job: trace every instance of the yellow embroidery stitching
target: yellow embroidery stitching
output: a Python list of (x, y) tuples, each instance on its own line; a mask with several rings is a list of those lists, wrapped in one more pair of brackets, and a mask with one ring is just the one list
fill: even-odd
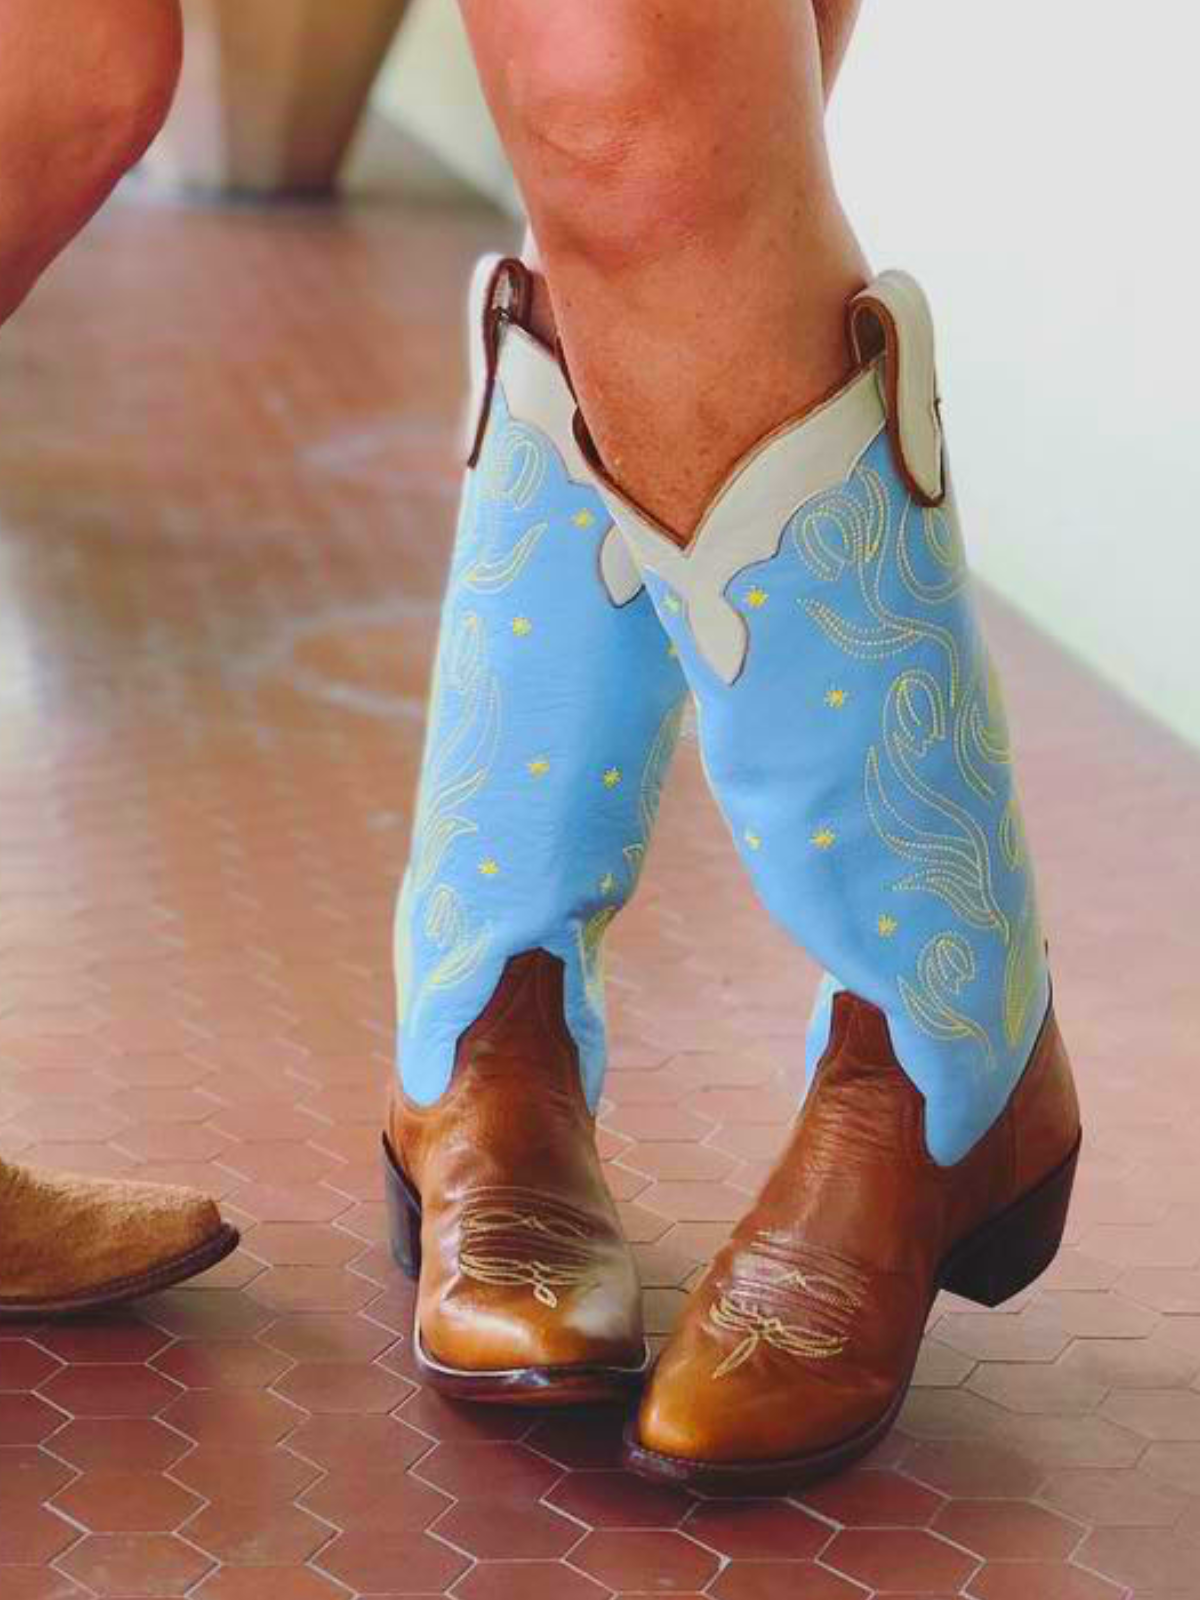
[(530, 775), (537, 779), (544, 776), (550, 771), (550, 763), (546, 757), (537, 757), (527, 762), (527, 769)]
[(622, 774), (619, 768), (614, 766), (607, 769), (602, 776), (602, 781), (605, 787), (611, 789), (616, 787), (622, 782)]
[(587, 529), (595, 522), (595, 518), (592, 512), (585, 508), (580, 510), (572, 516), (571, 520), (574, 525), (581, 529)]
[[(459, 1266), (464, 1276), (493, 1286), (529, 1286), (538, 1302), (555, 1309), (558, 1305), (557, 1289), (579, 1287), (590, 1279), (593, 1269), (584, 1246), (589, 1237), (587, 1229), (562, 1216), (544, 1215), (522, 1207), (499, 1205), (477, 1206), (462, 1217)], [(507, 1237), (526, 1233), (558, 1249), (561, 1259), (549, 1260), (505, 1253), (505, 1247), (496, 1245), (496, 1235)]]
[(760, 587), (756, 586), (748, 590), (745, 595), (745, 601), (752, 609), (760, 609), (765, 605), (769, 597), (768, 592)]
[(712, 1379), (719, 1379), (736, 1370), (752, 1358), (762, 1342), (785, 1354), (807, 1359), (826, 1359), (843, 1354), (848, 1338), (844, 1333), (828, 1333), (786, 1323), (777, 1315), (769, 1315), (745, 1297), (731, 1294), (721, 1296), (709, 1309), (709, 1321), (717, 1330), (744, 1335), (740, 1341), (712, 1371)]
[(822, 600), (808, 599), (797, 601), (831, 641), (846, 653), (864, 660), (883, 660), (904, 652), (924, 639), (937, 644), (947, 657), (952, 705), (957, 702), (960, 676), (959, 648), (952, 631), (932, 621), (893, 612), (883, 597), (883, 583), (890, 566), (891, 545), (899, 535), (893, 527), (888, 489), (876, 471), (860, 465), (849, 482), (862, 492), (863, 500), (847, 489), (835, 490), (822, 498), (793, 525), (791, 537), (796, 551), (812, 572), (824, 582), (834, 583), (852, 569), (864, 607), (874, 622), (865, 625), (848, 619)]
[[(1027, 868), (1028, 856), (1017, 801), (1010, 794), (1011, 745), (998, 681), (977, 633), (969, 628), (963, 640), (927, 615), (903, 615), (886, 598), (893, 575), (921, 607), (944, 607), (962, 593), (968, 578), (958, 521), (951, 506), (918, 510), (907, 495), (893, 508), (885, 480), (872, 469), (860, 464), (845, 487), (822, 497), (791, 524), (790, 537), (799, 556), (822, 583), (834, 584), (851, 574), (868, 620), (861, 623), (820, 598), (802, 598), (799, 603), (831, 642), (847, 655), (883, 662), (926, 642), (937, 646), (946, 660), (945, 674), (910, 667), (894, 677), (884, 701), (881, 737), (867, 752), (863, 770), (863, 797), (874, 830), (885, 845), (908, 864), (909, 873), (892, 887), (934, 893), (969, 927), (998, 937), (1006, 953), (1001, 1014), (1004, 1036), (1014, 1049), (1024, 1036), (1044, 971), (1041, 934), (1030, 883), (1019, 916), (1010, 917), (1003, 908), (993, 876), (993, 849), (1013, 874)], [(961, 934), (948, 929), (925, 942), (911, 979), (897, 980), (904, 1003), (914, 1023), (937, 1040), (972, 1039), (994, 1065), (991, 1033), (963, 1011), (960, 997), (977, 978), (976, 953)], [(927, 778), (940, 764), (929, 753), (943, 743), (964, 785), (985, 803), (994, 803), (1000, 815), (984, 818)], [(897, 918), (883, 913), (875, 924), (880, 937), (891, 938), (900, 927)], [(844, 690), (830, 689), (824, 701), (833, 710), (845, 704)], [(814, 846), (829, 848), (832, 832), (824, 827), (810, 837)]]
[(1006, 805), (999, 827), (999, 839), (1002, 855), (1008, 868), (1015, 872), (1027, 862), (1028, 851), (1023, 822), (1015, 794)]
[(476, 530), (470, 549), (478, 552), (461, 567), (461, 579), (465, 587), (483, 593), (497, 593), (511, 586), (525, 568), (550, 525), (544, 520), (526, 528), (509, 548), (498, 548), (501, 538), (508, 539), (508, 519), (496, 513), (495, 506), (521, 513), (532, 503), (544, 482), (549, 462), (547, 445), (525, 425), (509, 419), (489, 447), (487, 468), (478, 486), (479, 500), (472, 519)]
[(1006, 767), (1011, 764), (1011, 749), (1006, 717), (997, 676), (989, 660), (981, 658), (954, 720), (954, 750), (956, 762), (964, 781), (986, 802), (996, 797), (996, 786), (985, 769), (988, 765)]
[(826, 1273), (793, 1268), (788, 1270), (779, 1278), (773, 1281), (773, 1288), (798, 1288), (810, 1298), (828, 1306), (847, 1311), (855, 1311), (862, 1305), (861, 1297), (846, 1287), (837, 1279)]
[(1015, 1048), (1024, 1036), (1031, 1008), (1039, 992), (1043, 968), (1045, 946), (1032, 883), (1030, 881), (1015, 934), (1007, 952), (1004, 977), (1004, 1024), (1005, 1036), (1010, 1048)]
[(479, 593), (495, 593), (510, 587), (527, 564), (541, 538), (547, 531), (549, 524), (544, 521), (533, 525), (524, 532), (510, 551), (497, 559), (485, 554), (472, 563), (463, 571), (462, 580), (467, 587)]
[(988, 839), (982, 827), (966, 809), (925, 783), (916, 766), (947, 733), (946, 705), (941, 687), (931, 673), (911, 668), (893, 681), (885, 703), (882, 749), (890, 776), (930, 819), (946, 819), (955, 831), (933, 831), (908, 817), (886, 788), (879, 746), (870, 747), (864, 773), (864, 794), (871, 821), (882, 841), (915, 868), (896, 888), (925, 890), (942, 897), (963, 920), (979, 930), (998, 930), (1007, 943), (1007, 920), (993, 892)]
[(926, 582), (917, 573), (909, 543), (909, 535), (912, 501), (908, 498), (901, 514), (897, 540), (897, 564), (903, 583), (914, 597), (930, 605), (943, 604), (954, 598), (964, 587), (967, 576), (965, 556), (956, 518), (947, 517), (942, 509), (922, 509), (921, 524), (925, 551), (941, 574), (932, 583)]
[(497, 876), (500, 870), (498, 862), (493, 858), (489, 857), (479, 861), (478, 870), (482, 876), (490, 878)]
[(489, 450), (490, 465), (483, 483), (485, 499), (500, 502), (518, 511), (524, 510), (536, 497), (544, 481), (548, 463), (549, 450), (538, 435), (526, 426), (510, 418), (497, 436), (494, 448)]
[[(604, 939), (608, 929), (618, 912), (619, 906), (610, 904), (602, 907), (585, 922), (579, 932), (579, 947), (586, 996), (594, 1011), (602, 1012), (604, 987)], [(610, 873), (606, 878), (611, 887), (603, 892), (610, 892), (616, 885)]]
[(849, 696), (846, 690), (838, 688), (832, 688), (824, 695), (824, 702), (829, 708), (837, 710), (843, 709), (847, 703)]
[(472, 934), (469, 916), (457, 891), (445, 884), (436, 886), (429, 896), (423, 921), (426, 938), (437, 948), (446, 952), (426, 978), (425, 989), (449, 989), (471, 975), (482, 960), (490, 939), (490, 928), (486, 925)]
[(831, 848), (836, 841), (837, 836), (834, 830), (828, 827), (822, 827), (812, 834), (810, 842), (818, 849), (827, 850)]
[(533, 626), (532, 622), (528, 617), (521, 615), (512, 619), (511, 626), (512, 633), (518, 637), (526, 637), (532, 632)]
[(898, 980), (901, 996), (914, 1023), (931, 1037), (945, 1042), (973, 1038), (982, 1049), (988, 1069), (995, 1067), (993, 1044), (987, 1032), (980, 1024), (956, 1009), (954, 1003), (958, 995), (973, 982), (976, 975), (975, 955), (968, 942), (958, 933), (948, 932), (934, 936), (923, 948), (917, 960), (917, 985), (902, 977)]
[[(659, 806), (665, 776), (676, 745), (686, 697), (682, 697), (666, 711), (652, 742), (641, 777), (638, 795), (639, 836), (622, 849), (628, 877), (626, 896), (636, 887)], [(594, 1010), (600, 1011), (603, 1001), (603, 957), (604, 937), (619, 907), (608, 904), (595, 913), (579, 930), (579, 942), (586, 995)], [(613, 894), (618, 886), (615, 875), (610, 870), (600, 879), (600, 893)], [(618, 782), (622, 781), (619, 769), (612, 768)], [(602, 781), (611, 788), (607, 772)]]
[[(434, 724), (418, 799), (413, 851), (397, 916), (396, 940), (398, 1005), (402, 1021), (417, 1016), (427, 991), (449, 989), (475, 973), (484, 958), (492, 934), (489, 924), (475, 925), (458, 892), (450, 884), (434, 884), (455, 841), (478, 830), (465, 810), (490, 778), (500, 739), (501, 701), (499, 681), (489, 669), (487, 632), (479, 614), (468, 611), (454, 625), (436, 662), (430, 700)], [(426, 937), (441, 954), (420, 985), (413, 984), (412, 916), (421, 896), (426, 896), (421, 914)], [(451, 714), (451, 696), (461, 709), (452, 727), (442, 731)]]

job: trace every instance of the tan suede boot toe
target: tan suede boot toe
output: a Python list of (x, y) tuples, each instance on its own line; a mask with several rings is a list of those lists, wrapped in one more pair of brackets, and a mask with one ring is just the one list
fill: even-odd
[(178, 1283), (215, 1264), (237, 1247), (238, 1232), (223, 1220), (214, 1202), (200, 1193), (183, 1188), (42, 1172), (0, 1161), (0, 1321), (96, 1308), (125, 1301)]

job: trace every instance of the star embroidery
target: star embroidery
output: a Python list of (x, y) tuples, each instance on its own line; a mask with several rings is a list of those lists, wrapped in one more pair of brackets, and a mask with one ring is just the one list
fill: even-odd
[(822, 827), (812, 834), (810, 842), (818, 849), (827, 850), (831, 848), (836, 840), (837, 834), (830, 827)]
[(881, 914), (877, 921), (877, 931), (882, 938), (891, 938), (897, 930), (899, 925), (895, 918), (887, 914)]
[(746, 602), (751, 608), (758, 609), (764, 606), (768, 598), (768, 592), (761, 588), (756, 586), (747, 591), (745, 598)]
[(843, 689), (835, 688), (829, 690), (824, 697), (825, 703), (830, 709), (844, 709), (848, 699), (848, 693)]
[(524, 616), (517, 616), (512, 620), (511, 627), (513, 634), (518, 637), (524, 637), (532, 632), (533, 625), (530, 619)]
[(480, 862), (478, 868), (479, 873), (485, 877), (490, 878), (497, 876), (500, 870), (498, 862), (493, 858), (488, 857)]
[(571, 520), (574, 525), (581, 529), (586, 529), (594, 523), (595, 519), (593, 513), (585, 508), (580, 510), (572, 516)]
[(550, 763), (544, 756), (540, 756), (527, 762), (527, 769), (530, 775), (535, 778), (543, 777), (550, 769)]
[(602, 781), (606, 788), (613, 789), (621, 783), (622, 779), (622, 773), (616, 766), (608, 768), (603, 774)]

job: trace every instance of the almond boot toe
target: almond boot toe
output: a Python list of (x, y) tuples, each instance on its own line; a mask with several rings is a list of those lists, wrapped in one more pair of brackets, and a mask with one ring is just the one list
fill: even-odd
[(0, 1163), (0, 1233), (5, 1241), (0, 1267), (0, 1320), (92, 1309), (119, 1303), (177, 1284), (217, 1263), (237, 1246), (238, 1236), (209, 1197), (187, 1188), (42, 1172), (14, 1164)]

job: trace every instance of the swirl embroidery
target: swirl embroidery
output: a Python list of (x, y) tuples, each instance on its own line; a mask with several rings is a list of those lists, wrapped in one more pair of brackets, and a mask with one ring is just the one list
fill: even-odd
[(943, 898), (966, 923), (983, 931), (997, 930), (1008, 944), (1008, 922), (997, 901), (992, 885), (990, 848), (985, 831), (966, 808), (925, 782), (918, 768), (931, 749), (947, 738), (947, 709), (942, 688), (930, 672), (912, 669), (895, 678), (884, 705), (882, 751), (889, 772), (918, 814), (944, 825), (935, 831), (908, 816), (885, 785), (879, 747), (874, 745), (868, 753), (865, 774), (866, 803), (873, 824), (882, 841), (917, 869), (895, 887), (928, 891)]
[[(716, 1380), (734, 1371), (750, 1360), (762, 1344), (799, 1359), (822, 1360), (843, 1354), (848, 1342), (850, 1322), (863, 1305), (867, 1280), (859, 1270), (825, 1252), (802, 1247), (804, 1259), (814, 1264), (786, 1266), (773, 1254), (779, 1247), (768, 1231), (758, 1233), (758, 1245), (772, 1256), (760, 1259), (759, 1273), (771, 1262), (771, 1275), (741, 1289), (726, 1290), (709, 1307), (709, 1323), (715, 1330), (742, 1336), (711, 1374)], [(763, 1301), (781, 1297), (809, 1302), (824, 1327), (805, 1326), (768, 1307)]]
[(686, 697), (682, 696), (664, 715), (648, 753), (641, 777), (638, 796), (639, 837), (622, 849), (625, 866), (625, 882), (619, 886), (615, 874), (608, 874), (603, 886), (606, 892), (621, 892), (617, 903), (605, 903), (585, 921), (579, 930), (579, 946), (586, 993), (593, 1009), (599, 1012), (603, 1002), (603, 967), (604, 937), (620, 907), (636, 888), (659, 807), (663, 785), (677, 742)]
[(779, 1352), (799, 1358), (817, 1360), (835, 1357), (843, 1353), (847, 1343), (847, 1334), (839, 1332), (826, 1332), (784, 1322), (778, 1314), (770, 1314), (744, 1294), (736, 1291), (720, 1296), (709, 1308), (709, 1322), (718, 1331), (741, 1335), (740, 1340), (713, 1370), (711, 1376), (715, 1381), (733, 1372), (750, 1360), (764, 1343)]
[[(464, 1276), (486, 1284), (500, 1286), (529, 1286), (538, 1302), (552, 1309), (559, 1305), (557, 1289), (576, 1288), (588, 1282), (593, 1274), (586, 1226), (563, 1216), (538, 1212), (518, 1204), (482, 1204), (468, 1210), (462, 1218), (459, 1267)], [(527, 1235), (554, 1259), (510, 1252), (512, 1236)]]
[[(835, 584), (847, 570), (852, 572), (864, 607), (873, 622), (865, 624), (853, 620), (822, 600), (810, 599), (801, 602), (806, 612), (833, 643), (846, 653), (864, 660), (883, 660), (903, 653), (925, 639), (937, 645), (946, 657), (952, 703), (957, 699), (961, 674), (959, 650), (953, 631), (932, 620), (900, 614), (887, 605), (883, 592), (884, 581), (893, 567), (898, 534), (893, 524), (888, 488), (877, 471), (861, 465), (850, 481), (862, 491), (862, 499), (845, 489), (830, 492), (802, 515), (792, 534), (793, 545), (804, 562), (819, 579)], [(913, 598), (927, 598), (918, 587)], [(957, 588), (946, 590), (947, 599)]]
[[(467, 809), (491, 777), (501, 736), (502, 703), (499, 681), (490, 669), (486, 628), (480, 615), (468, 610), (453, 624), (437, 662), (431, 696), (433, 720), (415, 818), (412, 850), (396, 919), (397, 1006), (401, 1022), (417, 1015), (426, 991), (447, 989), (467, 979), (482, 963), (492, 937), (487, 922), (474, 923), (457, 889), (436, 880), (454, 843), (478, 830)], [(437, 958), (415, 989), (412, 932), (414, 913)]]
[(954, 745), (957, 764), (964, 780), (983, 801), (990, 802), (996, 798), (997, 787), (988, 774), (987, 767), (1008, 768), (1011, 764), (1011, 748), (1006, 716), (997, 676), (990, 662), (983, 660), (957, 710), (954, 723)]
[(494, 517), (484, 513), (497, 505), (509, 511), (523, 512), (533, 503), (545, 480), (548, 466), (546, 445), (527, 427), (509, 419), (487, 452), (487, 465), (479, 487), (478, 534), (472, 545), (480, 551), (465, 560), (460, 577), (467, 588), (480, 593), (498, 593), (510, 587), (520, 576), (550, 525), (545, 519), (527, 527), (507, 549), (499, 547), (490, 527)]
[(986, 1029), (956, 1007), (957, 997), (973, 982), (976, 975), (976, 957), (969, 943), (955, 932), (945, 932), (930, 939), (921, 950), (916, 967), (917, 984), (913, 984), (903, 977), (899, 978), (899, 988), (906, 1007), (914, 1022), (931, 1037), (948, 1042), (971, 1038), (979, 1044), (989, 1066), (994, 1065), (994, 1050)]
[[(820, 598), (802, 599), (802, 607), (829, 640), (847, 655), (878, 662), (932, 643), (945, 661), (944, 672), (910, 665), (893, 678), (882, 702), (880, 738), (866, 751), (862, 796), (876, 835), (910, 870), (891, 887), (940, 897), (965, 929), (996, 938), (1004, 950), (1003, 993), (995, 998), (995, 1027), (985, 1027), (965, 1001), (980, 967), (967, 933), (950, 927), (928, 939), (917, 954), (914, 973), (898, 980), (900, 995), (914, 1025), (937, 1041), (974, 1040), (990, 1068), (997, 1060), (993, 1033), (1015, 1050), (1024, 1036), (1044, 972), (1044, 952), (1019, 811), (1012, 789), (1010, 740), (999, 686), (974, 620), (968, 613), (950, 628), (926, 614), (909, 615), (904, 595), (930, 611), (955, 605), (966, 590), (967, 568), (953, 505), (918, 512), (907, 495), (894, 507), (886, 480), (863, 463), (842, 488), (825, 494), (792, 523), (791, 541), (806, 566), (821, 582), (835, 586), (851, 575), (865, 619)], [(1022, 878), (1018, 901), (993, 877), (994, 868)]]

